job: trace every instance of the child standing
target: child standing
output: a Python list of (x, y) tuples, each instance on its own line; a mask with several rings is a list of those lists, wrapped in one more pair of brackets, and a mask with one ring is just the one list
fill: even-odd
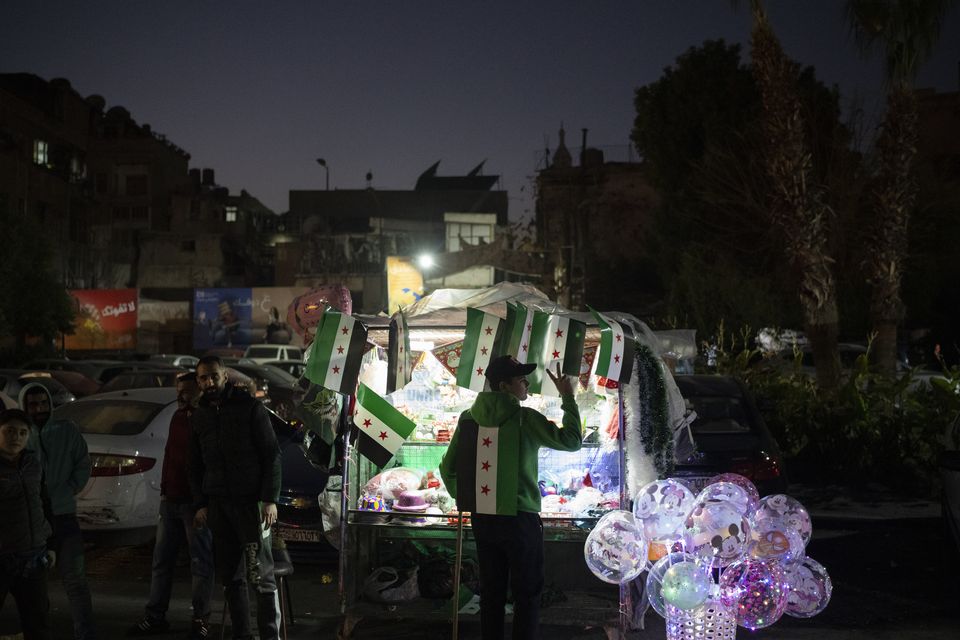
[(49, 503), (46, 499), (40, 460), (34, 452), (25, 449), (30, 433), (30, 418), (22, 411), (15, 409), (0, 411), (0, 519), (4, 523), (0, 530), (0, 610), (8, 593), (12, 594), (16, 603), (25, 640), (46, 640), (50, 638), (49, 615), (50, 605), (47, 590), (46, 569), (55, 561), (55, 554), (48, 550), (48, 541), (53, 532), (49, 523)]

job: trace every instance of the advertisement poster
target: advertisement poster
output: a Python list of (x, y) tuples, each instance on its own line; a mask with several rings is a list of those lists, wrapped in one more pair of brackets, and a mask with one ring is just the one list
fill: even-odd
[(193, 321), (193, 344), (195, 349), (228, 348), (244, 349), (248, 345), (261, 343), (302, 345), (302, 338), (294, 333), (286, 323), (287, 310), (290, 304), (305, 289), (290, 287), (258, 287), (254, 288), (199, 288), (194, 290)]
[(139, 302), (137, 289), (83, 289), (69, 291), (77, 306), (74, 334), (65, 336), (64, 347), (69, 350), (134, 350), (137, 345), (138, 312)]
[(258, 341), (253, 339), (251, 322), (252, 314), (252, 290), (248, 288), (196, 288), (194, 292), (193, 323), (194, 327), (193, 338), (194, 348), (199, 350), (217, 347), (242, 348)]
[(387, 261), (388, 315), (393, 315), (401, 307), (408, 307), (421, 298), (424, 293), (424, 284), (422, 274), (409, 258), (393, 256), (388, 256)]

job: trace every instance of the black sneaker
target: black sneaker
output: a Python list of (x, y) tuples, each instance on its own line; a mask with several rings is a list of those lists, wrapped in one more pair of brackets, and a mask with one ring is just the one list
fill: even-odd
[(169, 623), (165, 620), (152, 620), (145, 617), (128, 630), (127, 637), (146, 636), (164, 633), (169, 630)]
[(208, 637), (209, 631), (209, 627), (206, 621), (202, 619), (195, 619), (194, 618), (189, 636), (189, 640), (204, 640)]

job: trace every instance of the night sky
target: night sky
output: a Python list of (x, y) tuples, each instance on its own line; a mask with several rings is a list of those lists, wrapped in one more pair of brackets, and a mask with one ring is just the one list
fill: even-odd
[[(502, 187), (510, 192), (510, 217), (519, 218), (532, 208), (529, 182), (542, 159), (544, 143), (555, 149), (560, 122), (566, 124), (568, 145), (576, 157), (583, 127), (590, 128), (588, 144), (604, 148), (610, 160), (627, 160), (634, 88), (656, 80), (679, 53), (710, 38), (747, 43), (750, 21), (745, 0), (735, 12), (727, 0), (621, 1), (422, 1), (336, 2), (236, 1), (232, 2), (101, 0), (59, 2), (4, 0), (0, 15), (0, 72), (31, 72), (47, 79), (65, 76), (82, 96), (97, 93), (111, 106), (120, 105), (192, 154), (191, 167), (214, 167), (218, 182), (235, 193), (243, 187), (277, 212), (287, 211), (289, 189), (324, 188), (324, 173), (314, 160), (323, 156), (329, 164), (331, 188), (362, 189), (369, 169), (376, 189), (410, 189), (421, 172), (440, 159), (440, 175), (462, 175), (486, 158), (485, 173), (502, 175)], [(839, 84), (847, 107), (858, 105), (874, 119), (882, 108), (882, 73), (877, 56), (865, 60), (854, 48), (843, 21), (842, 0), (767, 0), (771, 20), (789, 55), (806, 65), (814, 65), (822, 81)], [(960, 55), (960, 14), (956, 6), (946, 22), (937, 53), (923, 68), (916, 84), (957, 92)]]

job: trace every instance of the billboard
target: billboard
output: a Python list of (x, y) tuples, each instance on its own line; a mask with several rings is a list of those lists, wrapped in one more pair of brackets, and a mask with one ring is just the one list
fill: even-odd
[(408, 257), (388, 256), (386, 260), (388, 299), (388, 314), (392, 315), (401, 307), (409, 307), (424, 295), (424, 285), (422, 273)]
[(302, 339), (290, 329), (285, 320), (288, 307), (295, 297), (305, 291), (301, 288), (287, 287), (255, 287), (251, 288), (198, 288), (194, 290), (193, 319), (193, 347), (198, 350), (217, 348), (244, 348), (251, 344), (266, 343), (302, 345)]
[(78, 289), (69, 291), (75, 301), (77, 314), (73, 334), (64, 336), (64, 345), (67, 350), (134, 350), (137, 346), (138, 313), (139, 301), (137, 289)]

